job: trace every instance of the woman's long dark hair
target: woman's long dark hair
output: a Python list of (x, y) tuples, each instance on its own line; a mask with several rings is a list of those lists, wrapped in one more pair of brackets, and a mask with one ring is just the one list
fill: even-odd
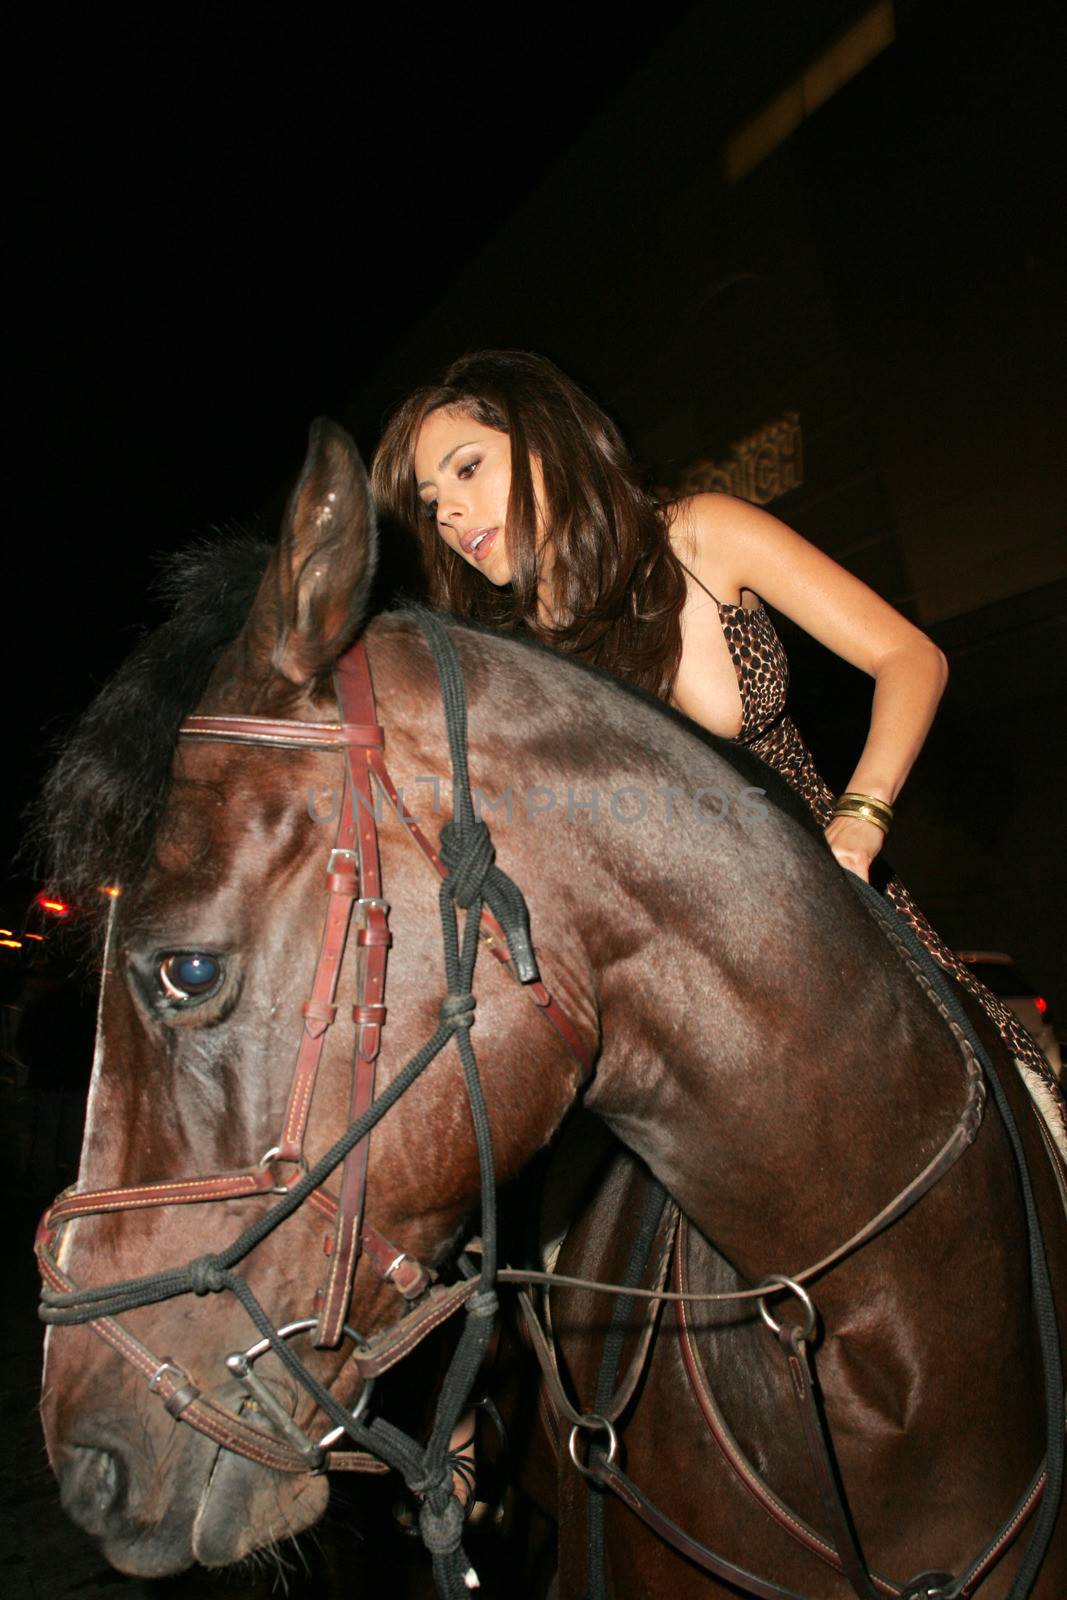
[[(684, 570), (671, 545), (663, 510), (642, 486), (634, 464), (615, 424), (551, 362), (532, 353), (506, 351), (469, 354), (450, 366), (441, 383), (418, 390), (399, 408), (386, 427), (371, 473), (378, 507), (417, 537), (432, 602), (459, 615), (511, 629), (526, 628), (553, 647), (587, 661), (663, 698), (669, 694), (681, 655), (680, 613), (686, 594)], [(414, 467), (416, 441), (425, 418), (441, 408), (466, 416), (510, 436), (512, 474), (505, 535), (514, 577), (510, 587), (498, 589), (470, 567), (441, 537), (418, 498)], [(548, 535), (553, 544), (556, 623), (548, 629), (538, 620), (537, 605), (538, 564), (536, 511), (530, 456), (537, 456), (543, 477)]]

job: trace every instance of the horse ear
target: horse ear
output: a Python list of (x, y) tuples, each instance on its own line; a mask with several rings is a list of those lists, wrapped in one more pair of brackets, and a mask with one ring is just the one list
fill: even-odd
[(342, 428), (325, 417), (312, 423), (307, 456), (287, 507), (279, 544), (265, 575), (245, 629), (245, 644), (254, 660), (301, 686), (329, 669), (354, 639), (365, 616), (377, 555), (374, 515), (366, 472), (354, 442)]

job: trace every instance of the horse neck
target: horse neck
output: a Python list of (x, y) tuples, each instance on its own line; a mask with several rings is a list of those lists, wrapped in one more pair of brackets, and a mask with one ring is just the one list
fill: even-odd
[(599, 996), (604, 1023), (604, 1052), (590, 1103), (655, 1172), (693, 1220), (743, 1271), (766, 1272), (768, 1238), (774, 1238), (781, 1271), (814, 1262), (841, 1244), (911, 1181), (948, 1137), (968, 1100), (969, 1084), (958, 1047), (914, 979), (817, 841), (779, 824), (766, 846), (780, 857), (775, 879), (755, 871), (744, 854), (724, 844), (702, 860), (703, 891), (692, 913), (673, 922), (665, 907), (692, 904), (693, 864), (677, 857), (664, 861), (662, 914), (647, 920), (647, 938), (601, 975)]
[[(455, 631), (470, 700), (470, 767), (473, 784), (496, 797), (511, 789), (516, 804), (507, 824), (489, 815), (499, 861), (528, 896), (535, 949), (548, 952), (550, 974), (563, 976), (569, 1002), (600, 1021), (601, 1055), (585, 1101), (649, 1165), (687, 1212), (742, 1270), (761, 1265), (768, 1229), (773, 1227), (789, 1261), (815, 1260), (854, 1231), (906, 1185), (948, 1134), (966, 1099), (965, 1076), (956, 1047), (821, 843), (772, 805), (750, 814), (740, 798), (752, 780), (655, 708), (505, 639)], [(388, 620), (375, 628), (372, 666), (390, 741), (428, 773), (449, 771), (441, 704), (422, 679), (413, 693), (410, 626)], [(717, 783), (731, 801), (717, 826), (696, 821), (683, 805), (665, 826), (660, 795)], [(645, 795), (646, 818), (633, 823), (620, 799), (625, 789)], [(555, 795), (555, 807), (530, 813), (528, 796)], [(508, 707), (519, 692), (528, 713), (518, 729)]]

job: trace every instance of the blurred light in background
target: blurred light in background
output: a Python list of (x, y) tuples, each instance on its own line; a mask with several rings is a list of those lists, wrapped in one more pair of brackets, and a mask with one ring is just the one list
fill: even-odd
[(70, 911), (70, 905), (62, 900), (48, 897), (43, 893), (37, 896), (35, 903), (42, 909), (58, 917), (66, 917)]

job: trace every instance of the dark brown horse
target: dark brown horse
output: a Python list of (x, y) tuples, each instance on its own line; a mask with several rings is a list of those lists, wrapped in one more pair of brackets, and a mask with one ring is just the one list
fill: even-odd
[[(830, 1253), (906, 1188), (956, 1128), (969, 1089), (958, 1043), (811, 829), (762, 767), (706, 739), (647, 699), (523, 642), (456, 625), (448, 629), (469, 699), (469, 759), (500, 866), (525, 892), (540, 983), (537, 1006), (501, 961), (478, 964), (474, 1026), (498, 1178), (516, 1174), (555, 1134), (595, 1058), (584, 1102), (645, 1162), (717, 1254), (689, 1235), (695, 1285), (795, 1273)], [(185, 715), (337, 724), (330, 671), (362, 632), (390, 774), (425, 831), (451, 816), (455, 791), (438, 674), (419, 620), (404, 612), (366, 619), (374, 543), (363, 472), (343, 434), (320, 427), (267, 569), (249, 549), (186, 570), (177, 620), (150, 641), (89, 715), (53, 781), (51, 826), (64, 876), (83, 901), (118, 876), (79, 1191), (123, 1188), (123, 1208), (47, 1225), (42, 1248), (56, 1251), (51, 1291), (139, 1279), (219, 1253), (292, 1182), (270, 1164), (290, 1115), (296, 1043), (314, 1034), (323, 1046), (301, 1148), (314, 1164), (353, 1117), (350, 1005), (358, 1001), (363, 1032), (382, 1023), (348, 961), (326, 1011), (305, 1010), (322, 935), (328, 855), (334, 896), (347, 891), (331, 848), (345, 757), (311, 730), (305, 747), (175, 737)], [(1018, 1182), (999, 1120), (987, 1113), (973, 1145), (909, 1213), (819, 1280), (820, 1376), (842, 1476), (870, 1566), (903, 1577), (933, 1566), (962, 1571), (1024, 1490), (1044, 1454), (1042, 1375)], [(180, 1279), (198, 1291), (115, 1314), (109, 1343), (98, 1324), (49, 1330), (42, 1416), (65, 1506), (123, 1571), (154, 1575), (227, 1562), (316, 1520), (327, 1499), (322, 1474), (291, 1470), (290, 1417), (314, 1441), (330, 1424), (273, 1352), (263, 1358), (258, 1401), (225, 1363), (259, 1334), (215, 1270)], [(460, 1049), (449, 1042), (373, 1130), (362, 1213), (368, 1229), (346, 1318), (366, 1341), (399, 1323), (395, 1259), (446, 1267), (479, 1204), (479, 1162)], [(806, 1593), (845, 1594), (845, 1581), (789, 1543), (773, 1543), (762, 1520), (713, 1478), (713, 1447), (682, 1387), (677, 1341), (659, 1340), (626, 1441), (628, 1469), (690, 1530)], [(386, 1095), (438, 1027), (445, 987), (434, 874), (393, 804), (378, 825), (382, 896), (388, 903), (388, 1019), (381, 1028), (375, 1092)], [(746, 1449), (807, 1518), (818, 1522), (776, 1347), (747, 1313), (696, 1336)], [(335, 1308), (336, 1212), (306, 1202), (241, 1260), (243, 1280), (277, 1327)], [(708, 1587), (620, 1509), (608, 1519), (615, 1595), (703, 1593)], [(1067, 1304), (1067, 1232), (1042, 1140), (1014, 1085), (1060, 1307)], [(350, 1405), (361, 1391), (349, 1344), (304, 1344), (304, 1362), (323, 1392)], [(266, 1157), (265, 1179), (198, 1203), (159, 1205), (165, 1186), (202, 1174), (254, 1174)], [(593, 1226), (568, 1250), (609, 1275), (617, 1266), (618, 1232)], [(571, 1507), (581, 1480), (565, 1466), (562, 1594), (579, 1593)], [(570, 1345), (580, 1305), (558, 1298), (571, 1369), (587, 1402), (593, 1354)], [(1059, 1529), (1041, 1572), (1042, 1595), (1067, 1588), (1067, 1535)], [(210, 1434), (217, 1413), (250, 1427), (242, 1455)], [(153, 1371), (121, 1348), (125, 1330), (160, 1362)], [(1018, 1557), (1010, 1554), (988, 1584), (1000, 1594)], [(363, 930), (384, 927), (372, 897)]]

